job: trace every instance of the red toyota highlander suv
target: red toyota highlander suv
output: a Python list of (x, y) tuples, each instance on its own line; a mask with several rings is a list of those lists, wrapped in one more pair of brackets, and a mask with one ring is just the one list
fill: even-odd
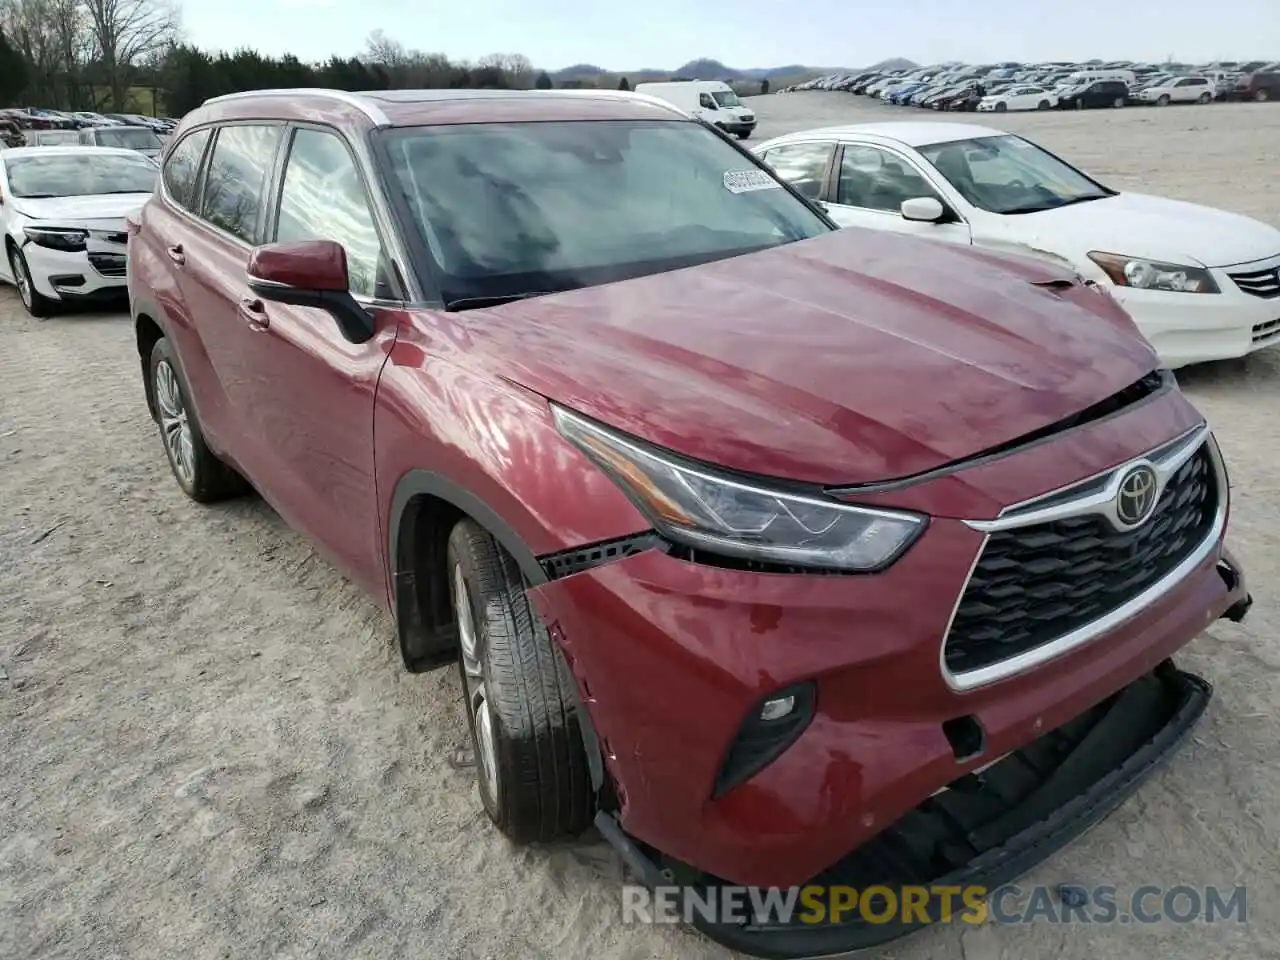
[[(600, 93), (287, 90), (223, 96), (188, 114), (165, 153), (161, 187), (131, 225), (128, 278), (146, 398), (179, 485), (201, 503), (254, 489), (394, 614), (404, 662), (413, 671), (456, 659), (476, 748), (480, 799), (497, 826), (517, 841), (577, 834), (594, 823), (645, 881), (714, 890), (726, 885), (1001, 883), (1021, 873), (1113, 808), (1175, 745), (1206, 706), (1209, 688), (1168, 658), (1218, 617), (1243, 618), (1251, 599), (1224, 543), (1229, 484), (1212, 432), (1114, 301), (1064, 268), (881, 232), (843, 230), (723, 135), (646, 96)], [(787, 925), (756, 914), (746, 923), (697, 922), (721, 942), (765, 957), (825, 953), (876, 943), (907, 930), (905, 923)]]

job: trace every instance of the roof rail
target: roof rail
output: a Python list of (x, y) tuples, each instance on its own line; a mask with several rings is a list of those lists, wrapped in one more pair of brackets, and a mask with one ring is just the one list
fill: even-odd
[(550, 91), (540, 91), (544, 93), (550, 92), (556, 95), (575, 96), (590, 98), (626, 100), (638, 101), (662, 108), (681, 117), (690, 118), (690, 114), (670, 102), (649, 94), (627, 91), (581, 88)]
[(385, 126), (390, 124), (390, 120), (382, 110), (367, 99), (346, 91), (322, 88), (280, 88), (274, 89), (243, 91), (210, 98), (204, 101), (205, 105), (266, 96), (308, 95), (323, 96), (352, 106), (358, 109), (377, 125)]

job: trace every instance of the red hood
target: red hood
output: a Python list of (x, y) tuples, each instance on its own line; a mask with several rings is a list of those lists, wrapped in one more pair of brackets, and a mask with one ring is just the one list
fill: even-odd
[(1131, 384), (1157, 366), (1154, 352), (1111, 298), (1083, 287), (1065, 290), (1036, 286), (1033, 281), (1075, 279), (1052, 265), (887, 233), (846, 229), (819, 238), (710, 264), (472, 312), (470, 330), (503, 357), (499, 367), (512, 380), (602, 422), (688, 456), (742, 471), (825, 484), (864, 483), (912, 475), (1008, 442), (1074, 414)]

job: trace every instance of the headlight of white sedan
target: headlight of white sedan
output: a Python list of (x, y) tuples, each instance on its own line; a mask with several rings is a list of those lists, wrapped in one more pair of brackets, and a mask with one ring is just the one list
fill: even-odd
[(1172, 292), (1207, 294), (1219, 294), (1220, 290), (1210, 271), (1200, 266), (1180, 265), (1117, 254), (1094, 251), (1088, 254), (1089, 258), (1102, 269), (1116, 286)]

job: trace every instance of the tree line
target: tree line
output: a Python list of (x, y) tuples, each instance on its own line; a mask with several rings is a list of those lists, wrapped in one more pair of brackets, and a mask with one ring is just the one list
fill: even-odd
[(408, 47), (379, 30), (370, 34), (361, 53), (310, 64), (290, 55), (271, 57), (247, 48), (229, 52), (210, 52), (183, 41), (178, 10), (167, 0), (0, 0), (0, 106), (34, 106), (54, 109), (152, 113), (179, 117), (211, 97), (246, 90), (285, 87), (321, 87), (351, 90), (406, 88), (451, 88), (514, 89), (597, 86), (631, 89), (627, 78), (607, 75), (589, 80), (569, 80), (557, 85), (546, 71), (539, 71), (521, 54), (494, 54), (469, 63)]

